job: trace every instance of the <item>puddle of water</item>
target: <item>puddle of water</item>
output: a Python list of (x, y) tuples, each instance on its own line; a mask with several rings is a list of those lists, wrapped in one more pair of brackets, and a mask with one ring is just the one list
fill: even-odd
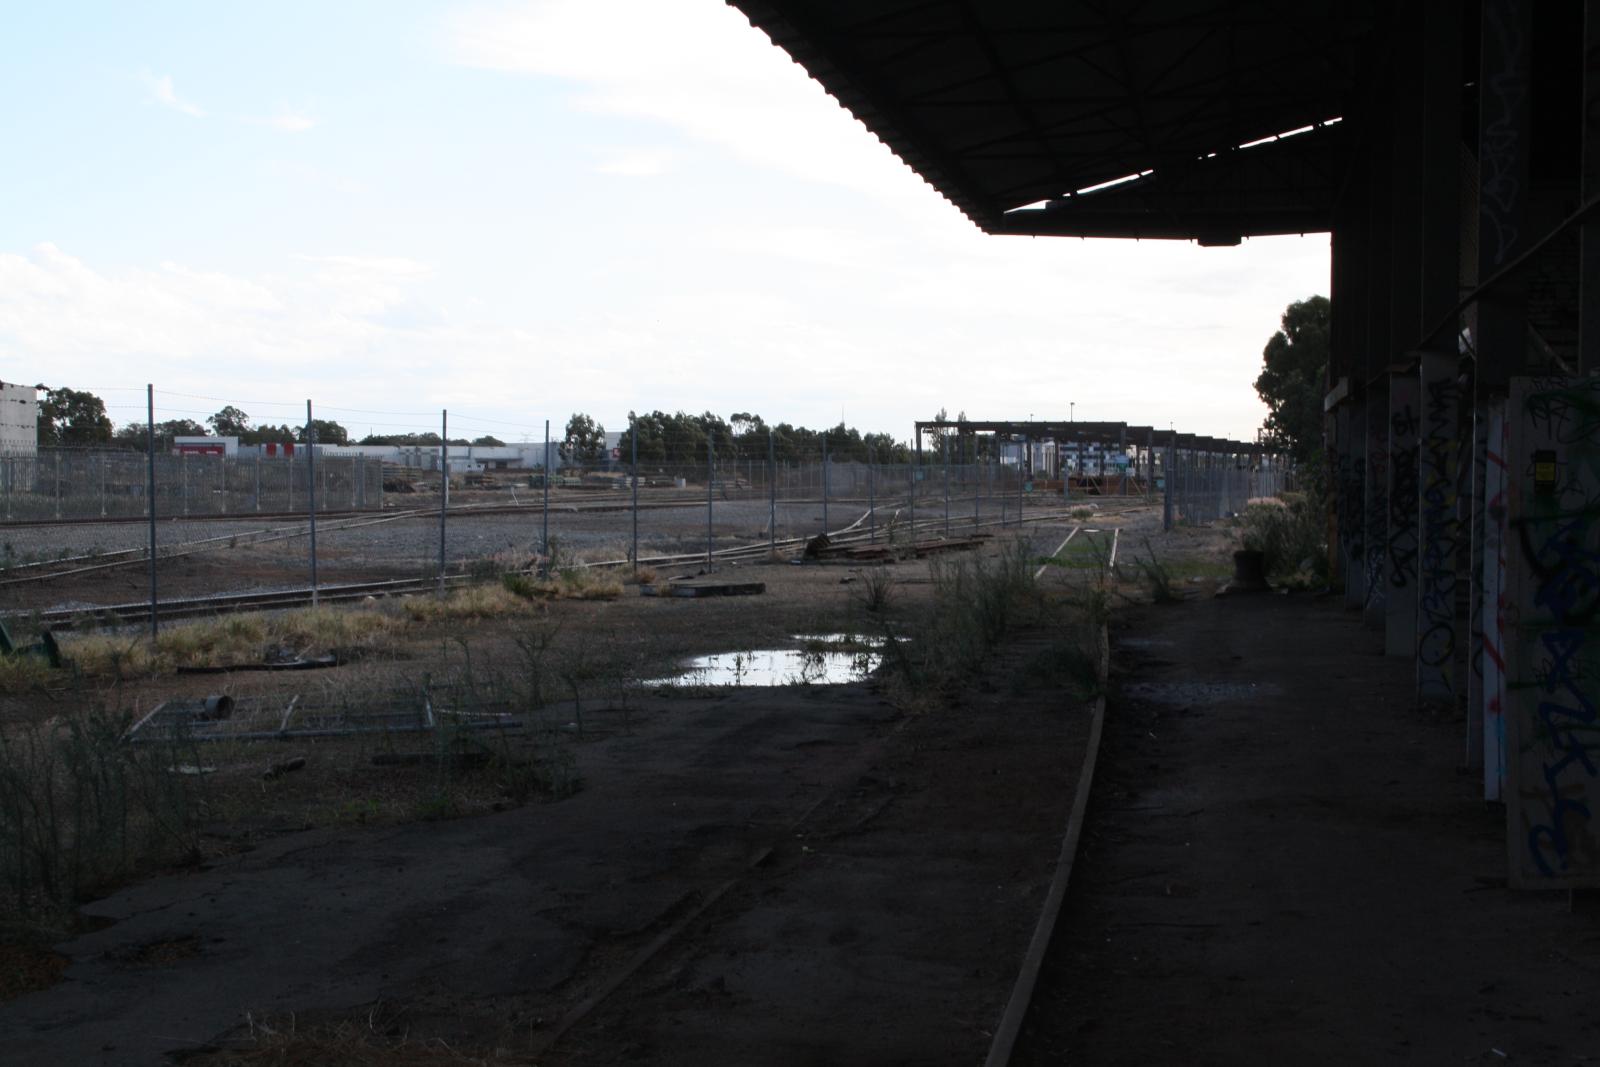
[(882, 656), (872, 651), (808, 651), (796, 649), (768, 649), (714, 654), (695, 658), (688, 663), (680, 675), (650, 680), (641, 683), (648, 688), (683, 685), (692, 686), (765, 687), (807, 684), (811, 685), (840, 684), (864, 680), (878, 665)]
[[(884, 637), (877, 635), (846, 633), (793, 634), (793, 639), (805, 648), (832, 651), (879, 648), (884, 645)], [(826, 650), (822, 646), (835, 646)]]

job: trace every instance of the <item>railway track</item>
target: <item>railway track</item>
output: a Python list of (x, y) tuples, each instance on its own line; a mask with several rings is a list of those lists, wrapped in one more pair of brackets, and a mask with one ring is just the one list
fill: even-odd
[[(160, 620), (200, 617), (251, 610), (271, 610), (380, 597), (415, 595), (437, 591), (442, 579), (434, 576), (304, 586), (279, 590), (230, 593), (157, 601), (156, 617)], [(640, 557), (639, 565), (665, 569), (743, 562), (766, 558), (771, 551), (792, 552), (804, 546), (809, 537), (792, 537), (713, 550)], [(70, 630), (81, 624), (116, 625), (149, 620), (152, 607), (147, 601), (28, 613), (39, 625), (52, 630)], [(874, 511), (869, 509), (845, 526), (829, 533), (830, 544), (847, 546), (870, 543), (877, 532), (872, 523)], [(911, 537), (945, 529), (945, 518), (938, 516), (900, 525)], [(145, 556), (104, 564), (92, 565), (30, 579), (8, 579), (13, 582), (87, 573), (107, 567), (146, 562)], [(974, 522), (969, 518), (964, 522), (950, 521), (950, 531), (979, 532), (988, 528), (1015, 528), (1015, 522)], [(1061, 522), (1076, 508), (1062, 508), (1023, 517), (1023, 524)], [(463, 573), (445, 574), (442, 584), (451, 588), (480, 580)], [(625, 558), (580, 564), (597, 569), (628, 567), (634, 562)], [(890, 520), (897, 520), (904, 507), (891, 504), (874, 510), (890, 512)], [(938, 545), (938, 540), (915, 540), (907, 547)], [(371, 523), (407, 517), (398, 515), (366, 520)], [(1118, 513), (1102, 508), (1101, 515), (1110, 517)]]

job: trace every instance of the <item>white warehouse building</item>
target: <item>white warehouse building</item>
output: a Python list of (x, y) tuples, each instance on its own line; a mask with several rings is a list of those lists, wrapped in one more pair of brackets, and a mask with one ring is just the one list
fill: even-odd
[(38, 407), (36, 388), (0, 381), (0, 455), (35, 455), (37, 448)]

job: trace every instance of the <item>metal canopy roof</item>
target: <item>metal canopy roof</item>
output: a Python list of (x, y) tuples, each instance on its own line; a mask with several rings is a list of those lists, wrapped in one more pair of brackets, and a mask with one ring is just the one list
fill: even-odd
[(1341, 180), (1349, 125), (1339, 120), (1359, 104), (1390, 5), (1371, 0), (1305, 0), (1292, 4), (1219, 0), (1100, 0), (1096, 3), (1022, 0), (729, 0), (980, 228), (991, 233), (1172, 238), (1231, 244), (1244, 236), (1329, 230)]

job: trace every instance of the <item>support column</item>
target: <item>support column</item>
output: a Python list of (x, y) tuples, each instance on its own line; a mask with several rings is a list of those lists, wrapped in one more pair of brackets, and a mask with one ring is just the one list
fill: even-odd
[(1456, 567), (1461, 533), (1457, 515), (1457, 436), (1460, 417), (1461, 394), (1455, 357), (1443, 352), (1425, 351), (1420, 362), (1420, 388), (1422, 408), (1419, 460), (1419, 530), (1420, 548), (1418, 598), (1417, 693), (1419, 704), (1453, 708), (1459, 692), (1454, 667), (1460, 637), (1456, 609)]
[[(1585, 203), (1600, 195), (1600, 0), (1584, 0), (1584, 33), (1582, 147), (1580, 201)], [(1578, 375), (1600, 373), (1600, 220), (1592, 216), (1582, 226), (1580, 240), (1580, 265)]]
[(1373, 629), (1386, 629), (1388, 524), (1390, 515), (1388, 491), (1389, 451), (1389, 406), (1383, 402), (1389, 390), (1388, 375), (1384, 374), (1369, 389), (1369, 397), (1365, 406), (1364, 447), (1365, 454), (1364, 497), (1366, 585), (1362, 624)]
[(1505, 727), (1504, 711), (1506, 702), (1504, 611), (1505, 598), (1503, 584), (1506, 567), (1507, 499), (1507, 436), (1505, 400), (1496, 400), (1489, 403), (1485, 472), (1485, 509), (1483, 567), (1480, 574), (1484, 613), (1484, 665), (1483, 768), (1484, 799), (1494, 801), (1502, 799), (1506, 773)]
[[(1533, 34), (1531, 6), (1512, 0), (1481, 0), (1482, 44), (1479, 70), (1477, 256), (1466, 273), (1471, 284), (1487, 282), (1531, 245), (1527, 211), (1532, 130), (1530, 123)], [(1475, 350), (1473, 416), (1487, 425), (1496, 406), (1504, 402), (1512, 376), (1524, 372), (1527, 348), (1526, 279), (1515, 274), (1497, 282), (1475, 305), (1472, 326)], [(1490, 553), (1487, 506), (1474, 503), (1469, 512), (1473, 520), (1468, 537), (1469, 559), (1481, 557), (1484, 569), (1470, 572), (1469, 613), (1478, 615), (1480, 634), (1500, 633), (1505, 600), (1499, 595), (1513, 579), (1505, 570), (1491, 576), (1485, 571), (1499, 567), (1502, 557), (1512, 570), (1524, 565), (1518, 552)], [(1490, 752), (1490, 734), (1498, 746), (1500, 728), (1488, 706), (1494, 691), (1486, 684), (1475, 689), (1467, 711), (1467, 751), (1469, 766), (1478, 759), (1499, 761), (1501, 752)], [(1491, 481), (1487, 450), (1473, 455), (1484, 467), (1472, 472), (1470, 486), (1488, 497)], [(1508, 659), (1505, 665), (1508, 676), (1516, 677), (1517, 667)], [(1521, 416), (1512, 409), (1504, 418), (1514, 424)], [(1503, 650), (1508, 657), (1516, 654), (1509, 643)]]
[(1418, 518), (1419, 384), (1416, 375), (1392, 375), (1389, 390), (1389, 443), (1386, 472), (1389, 512), (1385, 558), (1387, 586), (1390, 592), (1385, 604), (1385, 651), (1387, 655), (1413, 657), (1417, 647)]
[(1485, 554), (1486, 465), (1489, 430), (1488, 410), (1484, 408), (1473, 413), (1469, 460), (1464, 465), (1469, 478), (1462, 503), (1468, 505), (1466, 517), (1469, 548), (1466, 578), (1470, 589), (1466, 674), (1467, 718), (1464, 766), (1473, 769), (1483, 767), (1485, 700), (1484, 673), (1484, 640), (1485, 598), (1482, 580)]
[(1600, 888), (1600, 693), (1594, 681), (1600, 674), (1600, 378), (1513, 378), (1506, 418), (1510, 428), (1507, 483), (1509, 546), (1506, 646), (1507, 686), (1506, 725), (1508, 831), (1512, 885), (1523, 888)]

